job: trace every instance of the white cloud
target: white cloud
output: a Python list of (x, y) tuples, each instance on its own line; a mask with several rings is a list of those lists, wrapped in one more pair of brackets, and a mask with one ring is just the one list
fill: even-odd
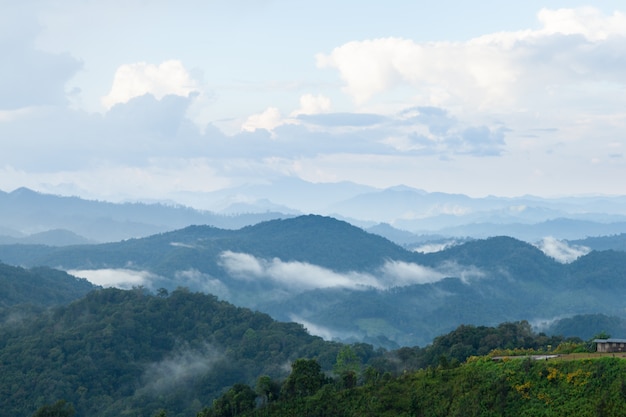
[[(0, 50), (7, 64), (0, 66), (0, 188), (11, 189), (24, 185), (44, 191), (72, 187), (72, 194), (107, 199), (141, 198), (175, 199), (179, 192), (205, 191), (289, 175), (312, 181), (351, 181), (383, 188), (401, 183), (430, 190), (482, 195), (624, 193), (624, 182), (615, 181), (624, 171), (624, 152), (615, 146), (626, 126), (626, 72), (625, 14), (619, 12), (605, 13), (593, 8), (545, 10), (538, 12), (536, 29), (490, 33), (490, 20), (499, 28), (532, 26), (533, 5), (516, 7), (521, 16), (511, 19), (512, 13), (466, 17), (472, 23), (443, 33), (435, 22), (430, 30), (421, 25), (419, 37), (443, 41), (426, 42), (409, 38), (415, 31), (414, 13), (404, 13), (397, 23), (352, 32), (355, 41), (338, 45), (336, 31), (298, 39), (297, 53), (289, 57), (294, 65), (281, 65), (285, 44), (258, 39), (260, 19), (247, 22), (245, 31), (212, 13), (216, 24), (207, 26), (205, 18), (189, 11), (176, 15), (184, 30), (163, 32), (156, 23), (172, 9), (166, 4), (149, 9), (155, 19), (141, 19), (143, 37), (134, 37), (138, 16), (146, 12), (137, 1), (123, 17), (108, 5), (54, 5), (48, 1), (9, 3), (0, 15)], [(224, 44), (201, 55), (196, 51), (225, 30), (249, 37), (234, 47)], [(205, 73), (216, 95), (208, 95), (195, 71)], [(310, 59), (318, 51), (317, 65), (332, 71), (319, 71)], [(280, 20), (285, 7), (265, 17)], [(335, 15), (337, 28), (345, 32), (344, 20)], [(348, 95), (338, 92), (336, 74)], [(121, 48), (102, 48), (104, 40)], [(101, 15), (95, 26), (88, 18)], [(98, 115), (102, 103), (110, 110)], [(143, 57), (127, 58), (140, 50)], [(115, 27), (105, 38), (101, 31)], [(463, 40), (447, 42), (442, 36)], [(228, 129), (229, 137), (215, 128)], [(177, 58), (163, 63), (163, 56)], [(393, 33), (407, 37), (384, 37)], [(79, 24), (81, 36), (74, 36)]]
[[(334, 49), (330, 54), (317, 54), (317, 65), (321, 68), (336, 68), (345, 83), (345, 91), (360, 105), (377, 94), (389, 91), (400, 84), (413, 87), (414, 100), (426, 105), (443, 106), (471, 112), (487, 110), (497, 113), (527, 111), (533, 106), (540, 109), (542, 105), (538, 98), (550, 99), (550, 104), (559, 99), (569, 100), (565, 91), (554, 94), (555, 88), (581, 88), (580, 83), (616, 82), (626, 85), (626, 74), (622, 71), (617, 72), (621, 56), (626, 52), (626, 42), (620, 40), (626, 33), (626, 15), (616, 12), (609, 17), (592, 8), (543, 10), (538, 14), (542, 29), (490, 34), (464, 42), (418, 42), (408, 39), (391, 37), (349, 42)], [(598, 65), (605, 60), (607, 65)]]
[(167, 95), (175, 95), (187, 97), (191, 94), (199, 91), (198, 82), (192, 78), (181, 62), (177, 60), (169, 60), (156, 65), (143, 62), (121, 65), (116, 71), (110, 92), (100, 100), (106, 109), (112, 108), (115, 104), (127, 102), (133, 98), (148, 94), (160, 99)]
[(345, 90), (354, 97), (357, 102), (363, 102), (370, 98), (373, 94), (386, 90), (395, 84), (401, 76), (402, 68), (408, 64), (402, 59), (412, 56), (416, 58), (421, 54), (421, 47), (410, 40), (394, 38), (385, 38), (381, 39), (350, 42), (333, 50), (330, 55), (317, 54), (316, 58), (318, 67), (322, 68), (333, 67), (338, 69), (342, 78), (347, 84)]
[(262, 129), (266, 130), (271, 131), (280, 125), (284, 123), (282, 116), (280, 112), (276, 107), (270, 107), (261, 113), (255, 114), (248, 117), (241, 127), (241, 130), (244, 131), (252, 132), (258, 129)]
[(538, 18), (544, 27), (543, 32), (550, 34), (581, 35), (592, 41), (597, 41), (604, 40), (612, 36), (626, 36), (626, 15), (615, 10), (611, 16), (605, 16), (598, 10), (592, 7), (582, 7), (575, 9), (559, 9), (555, 10), (543, 9), (538, 13)]
[(331, 109), (331, 100), (327, 96), (319, 95), (306, 94), (300, 97), (300, 108), (291, 113), (291, 117), (295, 117), (302, 114), (309, 115), (329, 112)]
[(574, 261), (581, 256), (585, 255), (591, 251), (590, 248), (576, 245), (569, 245), (567, 242), (559, 240), (553, 237), (545, 237), (535, 245), (547, 255), (562, 263), (569, 263)]

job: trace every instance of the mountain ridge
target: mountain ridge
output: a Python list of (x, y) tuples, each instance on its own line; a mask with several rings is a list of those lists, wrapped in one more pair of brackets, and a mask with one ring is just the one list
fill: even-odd
[[(99, 242), (112, 242), (135, 237), (143, 237), (170, 230), (179, 229), (192, 224), (210, 224), (217, 227), (234, 229), (272, 219), (294, 217), (301, 214), (316, 214), (340, 218), (364, 228), (384, 223), (410, 233), (418, 234), (481, 238), (499, 235), (507, 235), (531, 242), (550, 236), (559, 239), (575, 239), (626, 232), (626, 196), (597, 196), (546, 198), (533, 196), (511, 197), (470, 197), (465, 195), (426, 191), (404, 186), (377, 189), (353, 183), (313, 183), (292, 179), (275, 183), (255, 184), (205, 193), (193, 194), (194, 198), (181, 194), (182, 200), (195, 202), (198, 209), (176, 203), (116, 203), (40, 193), (26, 188), (0, 193), (0, 230), (8, 231), (7, 235), (28, 235), (54, 229), (65, 229), (91, 240)], [(575, 223), (558, 225), (558, 219), (564, 219)]]
[(105, 274), (112, 277), (133, 274), (132, 285), (142, 285), (154, 291), (161, 287), (170, 290), (181, 287), (214, 294), (236, 305), (263, 311), (282, 321), (297, 321), (330, 339), (338, 338), (371, 343), (388, 347), (426, 343), (438, 334), (452, 329), (461, 323), (487, 325), (524, 319), (539, 321), (549, 318), (594, 313), (620, 315), (622, 310), (620, 296), (626, 288), (620, 274), (626, 267), (626, 252), (592, 252), (566, 264), (560, 263), (529, 243), (505, 236), (465, 242), (438, 252), (424, 254), (410, 251), (382, 237), (369, 233), (346, 222), (320, 215), (306, 215), (288, 219), (272, 220), (234, 230), (198, 225), (150, 236), (113, 243), (56, 248), (27, 245), (0, 245), (0, 259), (16, 264), (61, 267), (83, 277)]

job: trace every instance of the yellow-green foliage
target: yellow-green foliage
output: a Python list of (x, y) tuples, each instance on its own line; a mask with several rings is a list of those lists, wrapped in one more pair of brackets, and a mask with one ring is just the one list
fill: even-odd
[(479, 416), (483, 417), (510, 416), (546, 417), (569, 416), (626, 416), (626, 361), (615, 358), (603, 358), (568, 361), (550, 360), (514, 359), (495, 361), (487, 357), (473, 357), (461, 366), (451, 369), (431, 368), (348, 390), (327, 386), (314, 395), (298, 401), (277, 403), (248, 415), (267, 416), (300, 415), (367, 416), (455, 416), (464, 417)]

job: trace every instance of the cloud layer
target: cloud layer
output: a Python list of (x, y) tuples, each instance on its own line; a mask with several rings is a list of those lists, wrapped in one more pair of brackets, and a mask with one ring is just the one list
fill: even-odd
[(426, 43), (394, 37), (349, 42), (336, 48), (330, 53), (317, 55), (317, 65), (321, 68), (335, 68), (345, 84), (344, 90), (358, 103), (363, 103), (375, 95), (399, 86), (410, 86), (421, 101), (437, 106), (459, 107), (470, 113), (471, 109), (498, 111), (525, 109), (529, 104), (544, 105), (538, 98), (548, 99), (552, 104), (557, 97), (565, 100), (566, 96), (551, 94), (557, 89), (601, 82), (614, 82), (624, 85), (626, 75), (618, 69), (625, 56), (626, 15), (616, 12), (608, 16), (593, 8), (542, 10), (538, 13), (540, 29), (489, 34), (463, 42), (436, 42)]
[[(181, 30), (164, 31), (149, 20), (138, 22), (131, 16), (109, 16), (111, 6), (79, 3), (52, 7), (47, 1), (8, 5), (0, 19), (0, 51), (6, 59), (0, 70), (0, 190), (26, 186), (43, 191), (110, 199), (166, 199), (180, 192), (201, 192), (288, 176), (315, 182), (355, 181), (379, 188), (402, 184), (435, 191), (506, 195), (598, 192), (616, 194), (626, 193), (625, 184), (614, 181), (626, 168), (623, 134), (626, 124), (626, 15), (618, 11), (607, 13), (592, 7), (536, 10), (536, 27), (489, 32), (455, 40), (425, 41), (399, 30), (397, 35), (366, 31), (350, 37), (328, 34), (299, 40), (297, 50), (272, 48), (271, 39), (259, 39), (261, 21), (246, 21), (250, 26), (231, 28), (212, 22), (224, 32), (219, 39), (246, 33), (255, 43), (213, 44), (210, 37), (189, 35), (213, 28), (181, 8)], [(63, 37), (67, 22), (84, 23), (76, 13), (100, 14), (104, 21), (126, 26), (107, 34), (118, 41), (117, 48), (84, 47), (76, 36)], [(122, 34), (139, 24), (149, 35), (134, 40)], [(151, 16), (169, 16), (169, 8), (161, 4), (147, 12)], [(105, 27), (96, 22), (93, 29), (85, 26), (85, 41), (104, 38), (89, 31)], [(258, 11), (276, 10), (273, 2), (258, 6)], [(138, 16), (142, 8), (135, 2), (128, 6)], [(204, 6), (222, 16), (223, 10), (212, 4)]]

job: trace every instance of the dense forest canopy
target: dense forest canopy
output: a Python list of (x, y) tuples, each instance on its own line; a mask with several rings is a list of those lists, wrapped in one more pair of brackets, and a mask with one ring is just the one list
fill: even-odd
[[(450, 334), (436, 338), (431, 345), (387, 351), (362, 343), (344, 345), (312, 336), (299, 324), (276, 322), (267, 315), (236, 307), (213, 296), (179, 289), (170, 293), (164, 289), (153, 296), (139, 288), (132, 290), (100, 289), (69, 305), (56, 307), (43, 314), (25, 319), (18, 324), (6, 323), (0, 327), (0, 360), (3, 370), (0, 392), (6, 415), (30, 415), (38, 408), (62, 399), (72, 404), (78, 415), (114, 416), (129, 412), (145, 416), (164, 408), (171, 415), (190, 416), (207, 406), (237, 384), (244, 384), (254, 389), (260, 376), (267, 376), (266, 398), (277, 398), (289, 391), (296, 397), (304, 392), (312, 395), (331, 378), (339, 378), (345, 386), (355, 386), (365, 379), (386, 374), (395, 375), (439, 365), (461, 363), (473, 355), (484, 355), (495, 349), (546, 349), (560, 344), (565, 339), (534, 333), (527, 322), (505, 323), (496, 327), (462, 326)], [(298, 360), (309, 360), (303, 368), (312, 368), (321, 378), (309, 388), (302, 388), (289, 373)]]
[(77, 278), (61, 271), (47, 267), (35, 267), (28, 269), (7, 265), (0, 262), (0, 305), (0, 309), (22, 304), (27, 304), (41, 306), (48, 306), (68, 303), (83, 296), (97, 287), (85, 279)]

